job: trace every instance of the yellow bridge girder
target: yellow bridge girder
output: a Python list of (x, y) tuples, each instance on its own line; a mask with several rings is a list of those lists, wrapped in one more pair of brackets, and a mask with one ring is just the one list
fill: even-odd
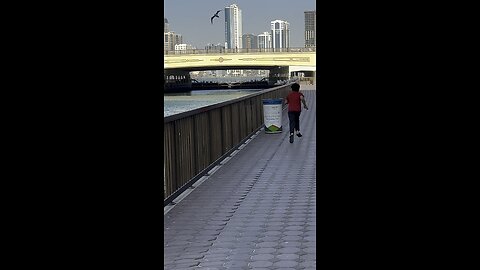
[(220, 53), (216, 54), (212, 53), (206, 54), (184, 54), (164, 55), (164, 69), (194, 68), (197, 67), (201, 68), (210, 67), (213, 69), (216, 67), (254, 67), (277, 66), (316, 66), (316, 53), (314, 52), (261, 52), (253, 52), (248, 54), (236, 53)]

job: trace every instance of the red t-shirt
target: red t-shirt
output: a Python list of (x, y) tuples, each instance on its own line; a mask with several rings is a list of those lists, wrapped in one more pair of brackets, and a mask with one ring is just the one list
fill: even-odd
[(291, 112), (300, 112), (301, 110), (301, 101), (300, 97), (305, 95), (301, 94), (303, 93), (293, 91), (289, 93), (286, 99), (288, 102), (288, 111)]

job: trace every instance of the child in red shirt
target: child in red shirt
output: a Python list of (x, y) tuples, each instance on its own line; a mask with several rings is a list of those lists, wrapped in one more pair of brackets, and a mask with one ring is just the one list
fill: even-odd
[(290, 137), (290, 143), (293, 143), (294, 139), (294, 129), (298, 137), (302, 137), (299, 128), (299, 118), (301, 111), (301, 101), (304, 106), (304, 108), (308, 110), (305, 99), (303, 94), (299, 92), (300, 86), (297, 82), (291, 85), (292, 90), (286, 98), (286, 104), (288, 104), (288, 115), (289, 119)]

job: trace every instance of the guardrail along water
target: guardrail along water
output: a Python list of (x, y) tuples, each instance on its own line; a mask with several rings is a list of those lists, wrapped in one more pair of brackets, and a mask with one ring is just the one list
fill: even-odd
[(247, 96), (182, 113), (164, 117), (164, 206), (169, 203), (191, 185), (233, 151), (263, 126), (263, 99), (280, 98), (286, 97), (292, 83), (263, 90)]

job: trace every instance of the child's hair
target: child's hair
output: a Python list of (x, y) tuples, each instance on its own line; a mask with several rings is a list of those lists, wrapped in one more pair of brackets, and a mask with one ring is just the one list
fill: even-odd
[(296, 92), (298, 92), (300, 88), (300, 85), (297, 83), (295, 83), (291, 85), (291, 89)]

